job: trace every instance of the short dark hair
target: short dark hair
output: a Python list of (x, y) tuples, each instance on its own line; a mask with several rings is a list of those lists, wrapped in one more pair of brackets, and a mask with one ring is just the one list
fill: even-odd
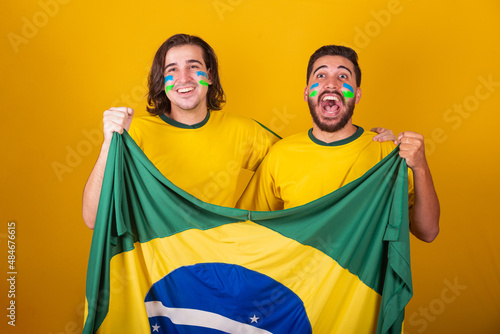
[(313, 53), (310, 58), (307, 69), (307, 75), (306, 82), (309, 83), (309, 78), (313, 69), (314, 63), (320, 58), (324, 56), (341, 56), (351, 61), (354, 65), (354, 70), (356, 79), (356, 83), (358, 87), (360, 87), (361, 81), (361, 72), (360, 68), (358, 64), (358, 56), (356, 52), (352, 49), (348, 47), (336, 45), (325, 45), (320, 48)]
[(164, 76), (165, 58), (168, 51), (173, 47), (185, 45), (198, 45), (203, 51), (203, 59), (206, 66), (210, 71), (212, 83), (208, 88), (207, 97), (207, 105), (210, 110), (220, 110), (225, 102), (225, 95), (221, 85), (218, 70), (218, 61), (215, 53), (211, 46), (199, 37), (185, 34), (177, 34), (172, 36), (163, 43), (157, 51), (155, 55), (149, 76), (148, 83), (148, 95), (147, 100), (148, 104), (147, 111), (154, 115), (158, 115), (171, 112), (171, 101), (166, 97)]

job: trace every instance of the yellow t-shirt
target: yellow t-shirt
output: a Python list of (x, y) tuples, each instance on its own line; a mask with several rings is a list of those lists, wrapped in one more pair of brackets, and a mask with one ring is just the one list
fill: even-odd
[(242, 168), (255, 171), (272, 145), (280, 139), (279, 137), (255, 121), (247, 118), (225, 113), (221, 111), (210, 111), (202, 122), (192, 125), (188, 125), (177, 122), (164, 115), (139, 117), (133, 120), (129, 133), (146, 155), (159, 170), (164, 175), (177, 186), (205, 202), (223, 206), (235, 207), (235, 193), (238, 177)]
[[(273, 147), (253, 177), (241, 198), (237, 203), (237, 207), (248, 210), (261, 211), (271, 211), (285, 209), (302, 205), (317, 199), (334, 191), (352, 181), (360, 177), (392, 151), (396, 146), (390, 141), (380, 143), (372, 140), (376, 133), (366, 132), (359, 126), (357, 132), (350, 137), (333, 143), (325, 143), (315, 138), (311, 130), (291, 136), (282, 140)], [(409, 173), (409, 192), (413, 194), (413, 177)], [(414, 198), (410, 195), (410, 201)]]

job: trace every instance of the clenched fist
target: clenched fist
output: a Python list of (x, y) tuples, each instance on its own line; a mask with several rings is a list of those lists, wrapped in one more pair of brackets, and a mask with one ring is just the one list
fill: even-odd
[(122, 134), (124, 129), (128, 131), (133, 118), (134, 112), (133, 108), (121, 107), (115, 107), (109, 109), (104, 112), (103, 117), (103, 125), (104, 141), (109, 141), (110, 143), (114, 131)]
[(427, 169), (428, 167), (426, 159), (425, 152), (424, 138), (421, 134), (409, 131), (405, 131), (407, 132), (400, 133), (398, 137), (398, 141), (400, 142), (400, 150), (399, 155), (406, 160), (406, 163), (412, 170)]

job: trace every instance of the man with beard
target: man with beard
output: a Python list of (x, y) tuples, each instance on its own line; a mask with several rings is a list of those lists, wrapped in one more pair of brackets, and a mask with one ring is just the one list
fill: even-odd
[[(355, 105), (361, 100), (361, 72), (355, 51), (344, 46), (328, 45), (320, 48), (310, 58), (307, 71), (307, 86), (304, 92), (304, 100), (308, 102), (314, 126), (308, 131), (283, 139), (272, 148), (257, 171), (236, 207), (249, 210), (270, 211), (285, 209), (303, 205), (327, 194), (360, 177), (392, 151), (395, 147), (392, 142), (379, 142), (372, 140), (376, 133), (366, 131), (362, 128), (353, 124), (352, 118)], [(410, 231), (418, 238), (427, 242), (433, 241), (439, 232), (439, 204), (425, 155), (423, 136), (412, 131), (399, 134), (400, 156), (406, 159), (409, 170)]]

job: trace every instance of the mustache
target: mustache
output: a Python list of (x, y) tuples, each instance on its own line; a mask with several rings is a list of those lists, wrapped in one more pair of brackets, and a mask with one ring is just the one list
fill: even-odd
[(344, 104), (346, 104), (346, 102), (345, 98), (342, 93), (336, 90), (325, 90), (320, 94), (318, 95), (317, 102), (319, 104), (324, 96), (324, 95), (329, 94), (333, 94), (338, 96), (340, 101)]

